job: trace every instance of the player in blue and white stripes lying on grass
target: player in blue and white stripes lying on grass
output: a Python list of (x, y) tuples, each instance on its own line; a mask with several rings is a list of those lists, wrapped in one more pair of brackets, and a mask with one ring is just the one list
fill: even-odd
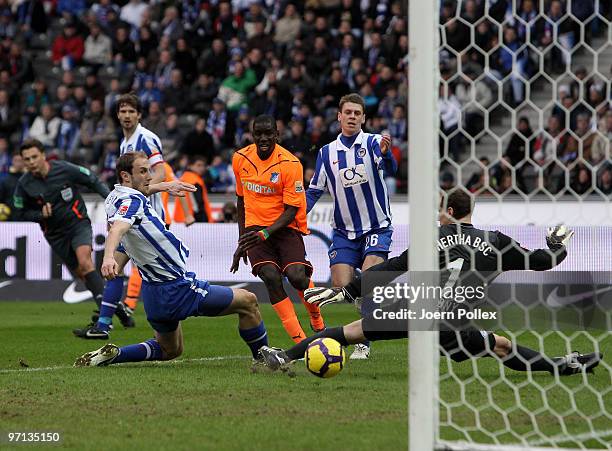
[[(110, 228), (106, 243), (101, 273), (108, 281), (117, 278), (120, 270), (130, 257), (135, 263), (143, 279), (142, 293), (147, 319), (155, 331), (155, 337), (144, 342), (122, 347), (108, 344), (95, 351), (87, 353), (77, 359), (74, 366), (96, 366), (148, 360), (171, 360), (181, 355), (183, 350), (183, 337), (180, 321), (192, 316), (223, 316), (233, 314), (238, 315), (238, 327), (240, 335), (256, 358), (261, 347), (267, 344), (267, 332), (261, 317), (256, 296), (247, 290), (212, 285), (207, 281), (197, 279), (195, 274), (185, 271), (189, 251), (173, 233), (165, 228), (160, 216), (155, 212), (147, 198), (151, 176), (146, 155), (140, 152), (122, 154), (117, 163), (117, 177), (120, 182), (106, 199), (105, 207)], [(125, 252), (118, 251), (120, 242)]]

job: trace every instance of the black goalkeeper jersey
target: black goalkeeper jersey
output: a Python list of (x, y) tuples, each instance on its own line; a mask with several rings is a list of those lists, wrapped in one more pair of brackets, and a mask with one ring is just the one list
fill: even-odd
[[(542, 271), (550, 269), (563, 261), (567, 257), (566, 249), (562, 247), (555, 251), (547, 249), (528, 250), (511, 238), (499, 231), (490, 231), (479, 229), (468, 223), (440, 225), (437, 246), (439, 254), (439, 267), (441, 271), (440, 279), (442, 286), (446, 283), (453, 269), (459, 270), (462, 278), (459, 283), (472, 285), (487, 284), (504, 271), (515, 270), (531, 270)], [(408, 248), (400, 255), (367, 269), (371, 271), (404, 272), (409, 270), (408, 253)], [(354, 297), (361, 297), (361, 279), (357, 278), (345, 288)]]

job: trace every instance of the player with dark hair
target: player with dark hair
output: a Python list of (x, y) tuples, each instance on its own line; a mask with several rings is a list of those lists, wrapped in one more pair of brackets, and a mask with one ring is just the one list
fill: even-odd
[[(567, 255), (566, 247), (574, 232), (563, 226), (558, 226), (549, 230), (546, 239), (549, 249), (526, 250), (511, 238), (498, 231), (491, 232), (475, 228), (471, 223), (472, 201), (469, 195), (461, 190), (456, 190), (447, 196), (441, 205), (438, 247), (441, 269), (458, 268), (464, 274), (470, 270), (485, 274), (488, 282), (503, 271), (516, 270), (531, 270), (542, 271), (550, 269), (563, 261)], [(599, 364), (603, 354), (595, 353), (583, 355), (577, 352), (561, 357), (550, 358), (534, 350), (513, 343), (505, 337), (471, 327), (465, 327), (455, 331), (445, 326), (439, 333), (440, 348), (457, 363), (473, 357), (498, 357), (505, 366), (518, 371), (544, 371), (564, 375), (575, 374), (584, 369), (589, 372)], [(260, 351), (271, 369), (284, 369), (291, 361), (302, 358), (309, 343), (317, 338), (326, 337), (333, 338), (344, 346), (360, 342), (365, 339), (373, 341), (408, 338), (407, 327), (391, 331), (378, 331), (372, 314), (343, 327), (329, 328), (311, 337), (286, 351), (265, 347)], [(315, 288), (306, 292), (307, 301), (321, 306), (337, 302), (354, 302), (361, 294), (361, 277), (344, 287), (326, 288)], [(408, 272), (408, 249), (399, 256), (372, 267), (367, 271), (388, 272)], [(442, 304), (440, 310), (456, 309), (459, 304), (451, 300)]]
[(152, 179), (147, 155), (137, 152), (123, 155), (117, 163), (118, 178), (120, 182), (106, 199), (105, 208), (110, 228), (105, 247), (104, 258), (101, 270), (104, 277), (111, 280), (120, 275), (123, 267), (130, 257), (136, 265), (143, 279), (142, 292), (147, 319), (156, 333), (154, 339), (120, 348), (112, 344), (108, 344), (95, 351), (87, 353), (76, 360), (75, 366), (102, 366), (112, 364), (150, 360), (171, 360), (181, 355), (183, 350), (183, 336), (180, 322), (188, 317), (197, 316), (223, 316), (233, 314), (238, 315), (239, 334), (256, 358), (260, 347), (267, 344), (267, 333), (258, 308), (256, 296), (247, 290), (213, 285), (206, 281), (197, 279), (195, 273), (187, 272), (186, 267), (189, 250), (172, 232), (166, 229), (162, 220), (147, 199)]
[[(365, 121), (365, 102), (360, 95), (353, 93), (340, 98), (338, 116), (341, 132), (335, 140), (322, 147), (318, 152), (315, 171), (306, 192), (308, 213), (326, 190), (331, 194), (334, 204), (332, 225), (333, 229), (332, 242), (328, 252), (332, 285), (342, 287), (352, 280), (357, 269), (363, 271), (387, 259), (392, 241), (392, 216), (385, 178), (394, 175), (397, 165), (390, 151), (391, 144), (389, 135), (370, 134), (361, 130)], [(367, 341), (356, 345), (350, 359), (367, 359), (371, 350)]]
[[(76, 277), (82, 280), (87, 288), (93, 295), (94, 300), (99, 308), (102, 301), (104, 282), (92, 261), (92, 229), (85, 203), (77, 186), (84, 186), (94, 191), (104, 198), (108, 195), (110, 189), (86, 168), (64, 161), (55, 160), (47, 161), (43, 143), (34, 139), (27, 139), (20, 147), (20, 153), (27, 171), (19, 180), (16, 187), (13, 200), (16, 218), (23, 221), (30, 221), (39, 223), (46, 239), (53, 250)], [(117, 311), (118, 315), (124, 325), (129, 325), (130, 317), (123, 311)]]
[(272, 116), (262, 115), (255, 118), (252, 125), (253, 144), (236, 151), (233, 157), (233, 169), (236, 179), (236, 185), (239, 238), (230, 271), (237, 272), (241, 257), (246, 262), (247, 254), (252, 267), (252, 274), (262, 279), (268, 291), (271, 303), (289, 336), (296, 342), (303, 340), (306, 336), (299, 322), (292, 302), (283, 288), (282, 277), (286, 276), (292, 286), (296, 288), (309, 313), (311, 326), (317, 332), (325, 327), (318, 306), (304, 302), (303, 291), (311, 286), (312, 267), (307, 258), (302, 236), (309, 233), (306, 220), (306, 200), (303, 182), (303, 169), (299, 159), (278, 144), (278, 133), (275, 120)]

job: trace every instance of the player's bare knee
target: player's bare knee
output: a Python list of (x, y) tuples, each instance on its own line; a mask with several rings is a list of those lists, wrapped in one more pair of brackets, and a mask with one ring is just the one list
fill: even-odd
[(234, 302), (236, 309), (236, 313), (243, 315), (256, 315), (259, 310), (258, 305), (257, 298), (255, 294), (247, 290), (241, 289), (236, 289), (234, 292)]
[(504, 336), (494, 335), (495, 339), (495, 346), (493, 350), (495, 354), (499, 357), (505, 357), (511, 353), (512, 349), (512, 342)]
[(282, 288), (282, 283), (281, 274), (275, 266), (270, 265), (266, 265), (260, 269), (258, 275), (262, 280), (268, 289), (269, 290), (276, 290)]
[(308, 288), (310, 280), (307, 276), (305, 271), (303, 267), (301, 268), (288, 268), (285, 274), (291, 285), (296, 289), (300, 291), (304, 291)]

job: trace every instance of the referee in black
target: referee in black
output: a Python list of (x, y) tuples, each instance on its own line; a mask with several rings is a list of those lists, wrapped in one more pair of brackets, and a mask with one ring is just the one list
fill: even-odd
[[(74, 275), (83, 281), (88, 290), (92, 292), (96, 304), (100, 307), (105, 283), (92, 260), (92, 229), (84, 201), (77, 187), (78, 185), (85, 186), (99, 194), (104, 199), (109, 193), (109, 188), (87, 169), (64, 161), (47, 161), (43, 144), (36, 139), (27, 139), (19, 148), (27, 171), (18, 181), (14, 195), (14, 203), (17, 220), (35, 222), (39, 223), (46, 239), (53, 250), (67, 266)], [(120, 317), (121, 322), (127, 321), (132, 319)]]

